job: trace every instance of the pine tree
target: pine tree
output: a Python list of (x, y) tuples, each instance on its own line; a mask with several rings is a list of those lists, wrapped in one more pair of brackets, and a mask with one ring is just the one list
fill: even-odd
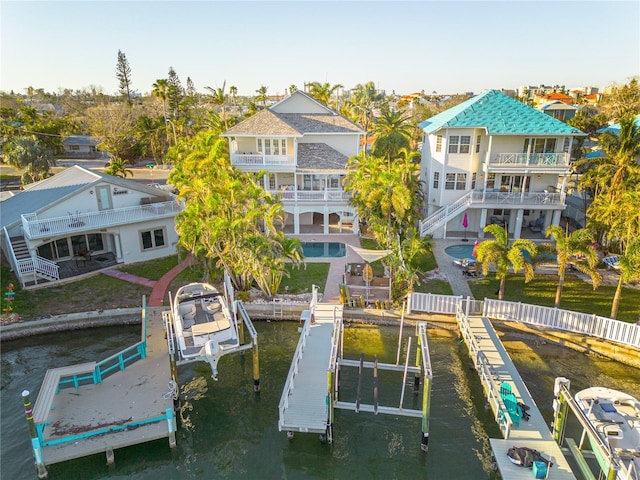
[(122, 95), (126, 96), (127, 102), (130, 106), (132, 104), (132, 100), (131, 81), (131, 69), (128, 61), (124, 52), (119, 50), (118, 53), (116, 75), (119, 82), (119, 90)]

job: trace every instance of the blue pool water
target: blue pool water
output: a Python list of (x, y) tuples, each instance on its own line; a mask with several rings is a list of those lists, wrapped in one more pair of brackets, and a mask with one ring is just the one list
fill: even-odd
[(334, 242), (301, 242), (304, 256), (309, 258), (342, 257), (346, 256), (346, 246), (344, 243)]
[(459, 259), (467, 258), (471, 258), (474, 246), (472, 243), (468, 245), (456, 245), (450, 246), (445, 248), (445, 253), (454, 258)]

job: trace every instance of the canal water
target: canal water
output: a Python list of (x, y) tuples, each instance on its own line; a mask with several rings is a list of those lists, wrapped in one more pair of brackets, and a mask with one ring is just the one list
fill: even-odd
[[(182, 403), (176, 449), (169, 449), (166, 439), (115, 451), (115, 466), (107, 467), (104, 454), (49, 466), (49, 479), (289, 479), (489, 479), (498, 477), (492, 470), (488, 437), (498, 437), (499, 433), (485, 402), (477, 376), (470, 368), (466, 347), (450, 336), (430, 335), (429, 344), (434, 376), (433, 380), (429, 451), (426, 457), (420, 450), (420, 419), (336, 410), (333, 445), (321, 444), (317, 435), (297, 433), (292, 441), (277, 429), (279, 400), (298, 338), (297, 322), (256, 322), (260, 343), (261, 394), (253, 393), (251, 353), (224, 357), (219, 364), (220, 380), (214, 383), (204, 362), (180, 367)], [(46, 369), (104, 358), (139, 339), (139, 327), (116, 327), (47, 335), (3, 344), (1, 359), (0, 477), (7, 480), (36, 478), (21, 396), (23, 389), (31, 390), (34, 401)], [(573, 391), (592, 385), (602, 385), (623, 390), (640, 397), (640, 371), (611, 362), (548, 345), (537, 346), (533, 350), (516, 341), (511, 343), (513, 357), (543, 413), (550, 420), (553, 380), (558, 375), (570, 377)], [(380, 362), (395, 363), (399, 330), (389, 327), (361, 327), (346, 327), (344, 357), (356, 359), (362, 352), (369, 361), (377, 354)], [(381, 404), (395, 406), (399, 404), (402, 374), (381, 371), (379, 391)], [(341, 399), (353, 402), (357, 372), (343, 369)], [(371, 402), (370, 378), (363, 383), (363, 402)], [(408, 390), (405, 394), (405, 408), (419, 408)], [(405, 328), (405, 339), (412, 332)]]

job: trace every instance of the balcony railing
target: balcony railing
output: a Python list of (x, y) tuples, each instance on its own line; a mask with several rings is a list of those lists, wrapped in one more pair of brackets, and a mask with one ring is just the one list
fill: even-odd
[(295, 160), (293, 155), (274, 155), (252, 154), (239, 154), (235, 153), (231, 155), (231, 163), (233, 166), (256, 167), (279, 166), (288, 166), (295, 167)]
[(562, 206), (565, 202), (565, 193), (533, 192), (490, 192), (474, 191), (471, 200), (471, 204), (498, 204), (520, 206), (540, 206), (549, 205)]
[(568, 166), (570, 161), (570, 155), (567, 153), (499, 153), (489, 157), (489, 165), (535, 166), (543, 167), (550, 166)]
[(269, 192), (274, 195), (279, 194), (282, 201), (287, 202), (293, 201), (296, 202), (346, 202), (351, 198), (351, 194), (342, 190), (288, 190), (274, 190)]
[(96, 212), (72, 214), (62, 217), (38, 219), (35, 213), (22, 215), (22, 225), (25, 236), (34, 239), (75, 233), (150, 220), (174, 215), (182, 210), (182, 206), (173, 200), (167, 202), (155, 203), (139, 206), (127, 207)]

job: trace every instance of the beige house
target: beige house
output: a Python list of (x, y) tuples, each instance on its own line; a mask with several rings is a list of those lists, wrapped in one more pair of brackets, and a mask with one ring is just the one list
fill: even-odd
[(281, 201), (288, 215), (285, 231), (292, 234), (311, 233), (331, 234), (343, 231), (358, 233), (358, 222), (354, 209), (349, 204), (350, 195), (342, 189), (348, 159), (359, 153), (360, 137), (365, 133), (361, 128), (303, 92), (295, 91), (289, 96), (229, 129), (222, 136), (228, 138), (231, 164), (244, 171), (250, 172), (265, 171), (260, 183), (269, 191), (280, 196)]

